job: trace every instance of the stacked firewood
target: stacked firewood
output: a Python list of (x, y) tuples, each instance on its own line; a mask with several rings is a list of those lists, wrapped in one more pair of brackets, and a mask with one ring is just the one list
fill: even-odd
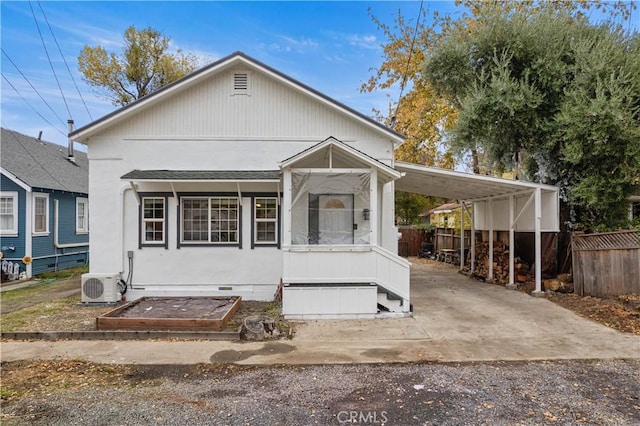
[[(498, 284), (507, 284), (509, 281), (509, 248), (507, 244), (498, 242), (494, 242), (493, 252), (493, 272), (494, 282)], [(482, 279), (487, 279), (489, 272), (489, 242), (480, 242), (476, 244), (475, 252), (476, 256), (475, 268), (472, 275)], [(514, 258), (514, 277), (517, 282), (524, 282), (528, 280), (529, 268), (528, 264), (518, 257)]]

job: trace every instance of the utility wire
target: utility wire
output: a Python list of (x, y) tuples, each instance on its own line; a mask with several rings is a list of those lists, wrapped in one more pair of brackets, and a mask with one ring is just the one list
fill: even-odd
[(55, 80), (57, 84), (59, 89), (70, 119), (73, 119), (72, 115), (63, 92), (62, 88), (58, 79), (52, 62), (47, 49), (46, 44), (43, 37), (37, 20), (35, 14), (34, 10), (32, 6), (31, 1), (29, 1), (29, 5), (37, 29), (45, 52), (50, 66)]
[(410, 47), (406, 66), (404, 74), (402, 79), (399, 97), (396, 106), (394, 113), (392, 117), (392, 127), (394, 127), (399, 106), (405, 87), (410, 64), (418, 31), (421, 15), (422, 17), (423, 5), (423, 0), (421, 0), (420, 5), (419, 11)]
[(60, 130), (35, 109), (31, 103), (25, 98), (24, 97), (7, 78), (3, 73), (2, 76), (14, 91), (25, 101), (30, 108), (48, 124), (53, 128), (55, 129), (64, 136), (68, 136), (65, 133)]
[[(65, 128), (66, 123), (56, 112), (42, 96), (29, 80), (22, 72), (15, 63), (8, 55), (4, 49), (0, 48), (2, 52), (13, 65), (20, 74), (41, 99), (58, 119), (62, 124)], [(14, 86), (12, 86), (20, 96), (24, 99)], [(8, 79), (3, 75), (4, 79), (8, 81)]]
[(68, 64), (50, 24), (42, 7), (40, 1), (37, 1), (43, 16), (48, 26), (52, 36), (55, 42), (59, 52), (63, 60), (71, 78), (80, 98), (91, 121), (93, 121), (93, 118), (78, 86)]

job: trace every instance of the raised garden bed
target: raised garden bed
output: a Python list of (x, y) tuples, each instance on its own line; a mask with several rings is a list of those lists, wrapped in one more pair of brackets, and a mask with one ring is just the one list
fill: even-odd
[(96, 318), (96, 330), (167, 330), (190, 331), (222, 331), (226, 324), (234, 315), (240, 307), (241, 297), (144, 297), (128, 303), (104, 314)]

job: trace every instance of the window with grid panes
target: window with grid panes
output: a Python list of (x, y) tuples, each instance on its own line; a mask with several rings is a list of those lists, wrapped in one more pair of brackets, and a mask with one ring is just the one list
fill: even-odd
[(182, 243), (237, 244), (239, 240), (239, 205), (237, 197), (224, 197), (190, 198), (184, 197), (181, 202), (182, 214)]
[(142, 200), (142, 221), (143, 243), (147, 244), (164, 243), (165, 239), (165, 198), (157, 197), (144, 197)]
[(277, 243), (278, 227), (278, 217), (277, 198), (273, 197), (269, 197), (267, 198), (255, 198), (254, 207), (254, 234), (255, 244), (273, 244)]

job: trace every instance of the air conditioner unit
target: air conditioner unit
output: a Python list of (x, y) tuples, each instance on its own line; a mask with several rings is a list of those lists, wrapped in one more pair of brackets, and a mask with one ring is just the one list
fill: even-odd
[(115, 303), (121, 300), (121, 295), (118, 284), (121, 276), (117, 273), (105, 274), (88, 273), (90, 274), (83, 274), (81, 278), (82, 287), (81, 290), (81, 299), (82, 303)]

